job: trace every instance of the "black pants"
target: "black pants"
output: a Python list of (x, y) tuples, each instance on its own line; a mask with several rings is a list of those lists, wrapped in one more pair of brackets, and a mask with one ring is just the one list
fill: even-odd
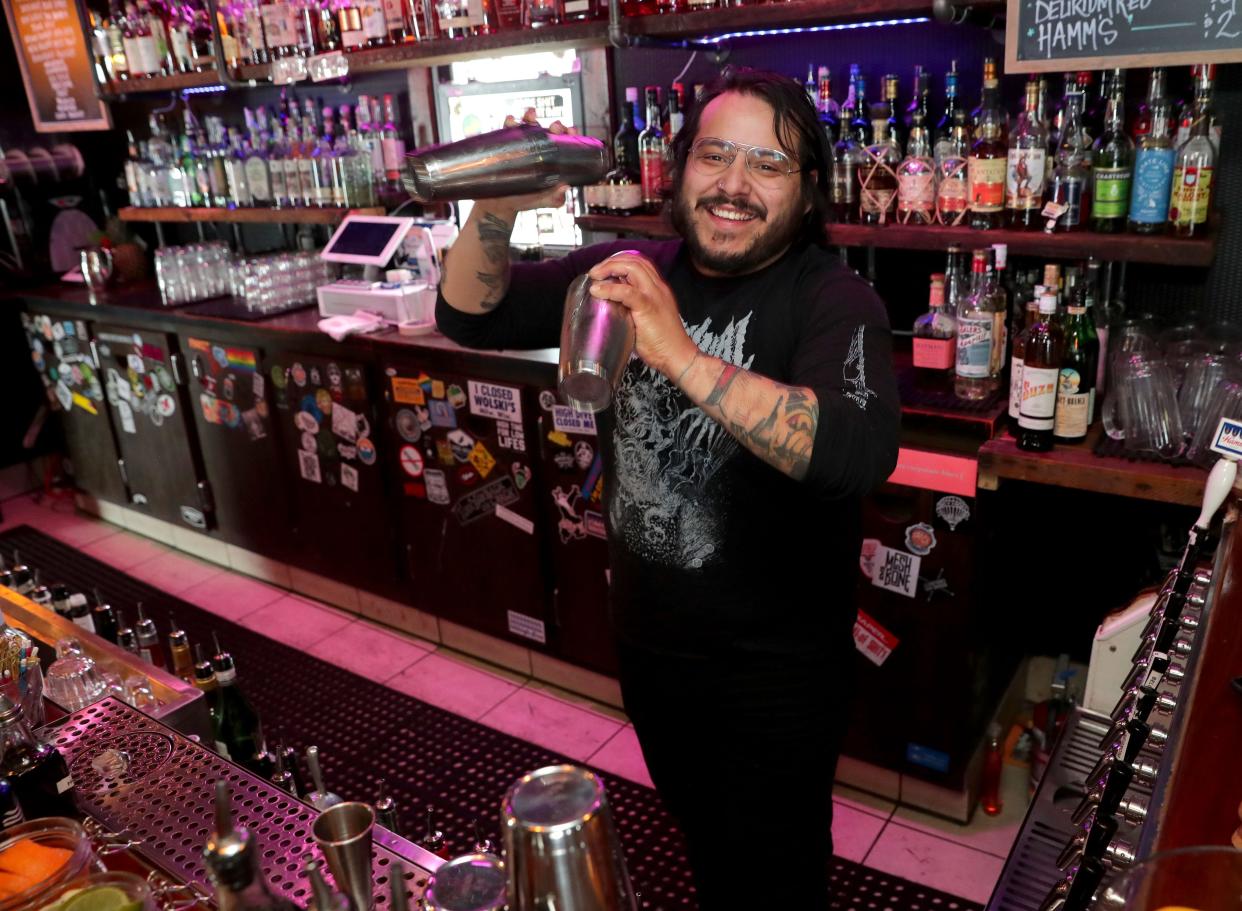
[(635, 727), (653, 783), (685, 835), (701, 911), (735, 911), (740, 907), (785, 907), (808, 911), (828, 909), (832, 811), (831, 792), (844, 719), (848, 716), (848, 660), (826, 654), (789, 656), (724, 649), (709, 655), (674, 655), (620, 642), (621, 684), (625, 707)]

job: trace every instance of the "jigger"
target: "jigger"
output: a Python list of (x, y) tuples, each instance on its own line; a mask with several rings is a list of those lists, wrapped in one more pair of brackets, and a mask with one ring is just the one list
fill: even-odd
[(596, 413), (607, 408), (634, 349), (636, 332), (632, 317), (624, 306), (613, 301), (594, 297), (588, 292), (592, 281), (585, 275), (581, 275), (571, 284), (565, 301), (561, 334), (558, 386), (561, 397), (572, 407), (581, 412)]
[(344, 802), (325, 810), (314, 822), (312, 832), (315, 841), (327, 862), (337, 886), (349, 899), (352, 911), (370, 911), (374, 904), (372, 865), (372, 834), (375, 822), (375, 814), (372, 806), (359, 802)]

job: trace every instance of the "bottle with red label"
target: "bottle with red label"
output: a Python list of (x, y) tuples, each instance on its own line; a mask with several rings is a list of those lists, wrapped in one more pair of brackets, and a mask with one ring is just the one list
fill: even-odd
[(1169, 220), (1174, 234), (1183, 237), (1200, 236), (1206, 231), (1211, 199), (1217, 151), (1211, 137), (1211, 71), (1196, 80), (1196, 96), (1190, 116), (1189, 136), (1178, 149), (1173, 175)]
[(945, 312), (945, 274), (937, 273), (931, 276), (929, 311), (918, 318), (914, 324), (913, 357), (917, 385), (921, 388), (935, 390), (946, 390), (951, 387), (955, 370), (957, 336), (956, 323), (953, 317)]
[(996, 229), (1003, 226), (1008, 156), (1008, 117), (1001, 103), (995, 60), (988, 59), (985, 63), (983, 95), (967, 167), (969, 188), (970, 226), (977, 229)]
[(1045, 288), (1039, 299), (1039, 320), (1029, 331), (1026, 342), (1022, 374), (1022, 386), (1017, 444), (1020, 449), (1039, 452), (1052, 449), (1058, 386), (1064, 351), (1064, 336), (1060, 325), (1056, 318), (1057, 298), (1055, 289)]
[(657, 87), (649, 86), (646, 90), (646, 104), (647, 108), (646, 127), (639, 135), (638, 140), (643, 201), (644, 210), (651, 214), (659, 213), (663, 205), (664, 177), (664, 167), (667, 148), (667, 138), (661, 127), (661, 118)]

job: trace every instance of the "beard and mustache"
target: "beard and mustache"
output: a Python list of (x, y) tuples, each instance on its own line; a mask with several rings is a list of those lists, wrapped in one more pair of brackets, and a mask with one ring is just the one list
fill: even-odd
[[(683, 186), (678, 187), (671, 210), (672, 223), (687, 245), (695, 263), (712, 271), (728, 275), (741, 275), (755, 270), (784, 251), (800, 233), (803, 214), (800, 205), (791, 205), (788, 209), (773, 216), (765, 206), (755, 200), (731, 197), (718, 193), (692, 201), (686, 197)], [(711, 243), (713, 227), (694, 222), (694, 212), (727, 205), (739, 212), (751, 215), (765, 226), (754, 234), (745, 249), (727, 252), (714, 249)]]

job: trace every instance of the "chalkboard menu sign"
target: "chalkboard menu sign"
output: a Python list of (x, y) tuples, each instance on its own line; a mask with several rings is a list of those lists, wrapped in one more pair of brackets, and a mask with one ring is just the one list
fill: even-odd
[(108, 107), (96, 96), (92, 57), (88, 50), (79, 12), (74, 0), (3, 0), (6, 15), (18, 57), (35, 127), (38, 132), (60, 132), (111, 129)]
[(1006, 47), (1006, 72), (1017, 73), (1242, 61), (1242, 0), (1008, 0)]

